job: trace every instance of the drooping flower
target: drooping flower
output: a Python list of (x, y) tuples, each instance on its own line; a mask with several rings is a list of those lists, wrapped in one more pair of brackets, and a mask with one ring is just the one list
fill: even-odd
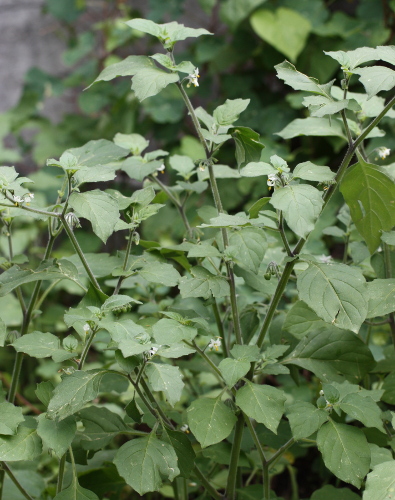
[(330, 256), (320, 255), (322, 256), (318, 257), (319, 262), (326, 264), (330, 264), (332, 261), (332, 257)]
[(164, 173), (165, 169), (165, 165), (163, 162), (160, 167), (157, 168), (157, 171), (161, 173)]
[(381, 159), (383, 160), (388, 156), (390, 155), (391, 150), (385, 147), (381, 147), (377, 149), (377, 151)]
[(14, 200), (15, 204), (22, 203), (24, 202), (24, 199), (22, 197), (14, 195), (13, 198), (13, 202)]
[(271, 174), (268, 176), (267, 185), (269, 186), (269, 190), (276, 185), (276, 180), (277, 182), (278, 178), (276, 174)]
[(147, 356), (150, 358), (152, 358), (157, 352), (159, 348), (154, 346), (153, 345), (147, 353)]
[(220, 346), (221, 346), (221, 342), (219, 337), (216, 339), (211, 339), (209, 344), (208, 346), (211, 350), (214, 349), (216, 351), (218, 351)]
[(190, 433), (188, 424), (185, 424), (181, 426), (180, 430), (185, 433)]
[(80, 224), (78, 217), (76, 216), (74, 212), (70, 211), (72, 212), (68, 212), (65, 216), (65, 219), (68, 225), (71, 229), (74, 229), (74, 227), (78, 227), (77, 228), (81, 227)]
[(191, 87), (190, 86), (192, 83), (195, 87), (199, 86), (198, 79), (199, 77), (200, 79), (199, 70), (198, 68), (194, 68), (196, 69), (192, 73), (187, 76), (188, 82), (187, 87)]
[(90, 331), (90, 327), (88, 323), (86, 323), (83, 325), (83, 329), (87, 335)]
[(24, 200), (26, 203), (30, 203), (31, 201), (34, 197), (34, 193), (27, 193), (29, 194), (25, 195)]

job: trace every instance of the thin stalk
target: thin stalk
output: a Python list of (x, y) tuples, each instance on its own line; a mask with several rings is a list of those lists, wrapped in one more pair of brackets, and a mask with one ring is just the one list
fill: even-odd
[(208, 494), (215, 500), (223, 500), (223, 496), (219, 494), (206, 478), (197, 466), (195, 465), (193, 471), (195, 475), (203, 486)]
[(340, 112), (343, 122), (347, 137), (349, 145), (352, 145), (353, 141), (353, 140), (349, 127), (345, 111), (343, 110), (340, 111)]
[[(125, 256), (122, 269), (124, 273), (125, 272), (127, 268), (130, 254), (132, 245), (133, 238), (132, 240), (133, 230), (129, 228), (129, 237), (126, 250), (125, 252)], [(125, 277), (121, 275), (118, 280), (116, 287), (114, 290), (113, 295), (117, 295), (119, 292), (122, 283)]]
[(284, 246), (288, 256), (292, 257), (294, 255), (293, 254), (289, 245), (286, 235), (285, 236), (284, 225), (283, 213), (284, 212), (280, 211), (279, 228), (280, 235)]
[(345, 241), (343, 253), (343, 257), (342, 261), (344, 265), (345, 264), (347, 263), (348, 253), (348, 249), (350, 236), (348, 235), (347, 234)]
[(5, 462), (1, 462), (1, 465), (4, 470), (10, 478), (14, 484), (25, 498), (29, 500), (34, 500), (19, 482)]
[(80, 362), (78, 364), (78, 370), (82, 370), (84, 364), (91, 345), (97, 332), (97, 330), (92, 330), (85, 344), (80, 358)]
[(57, 494), (61, 492), (62, 491), (65, 468), (66, 458), (66, 452), (61, 458), (59, 462), (59, 468), (57, 484), (56, 492)]
[[(0, 203), (0, 206), (11, 208), (17, 208), (15, 207), (22, 209), (26, 211), (44, 215), (46, 216), (58, 218), (60, 217), (60, 214), (59, 214), (55, 212), (50, 212), (31, 208), (18, 203), (19, 204), (15, 204), (9, 205), (4, 203)], [(14, 200), (10, 199), (7, 195), (5, 195), (8, 200), (12, 202)]]
[(256, 447), (262, 463), (262, 465), (266, 464), (267, 461), (265, 456), (264, 451), (255, 430), (249, 417), (243, 412), (243, 416)]
[(64, 216), (58, 215), (68, 236), (85, 269), (92, 284), (100, 291), (102, 291), (94, 275), (93, 274), (87, 261), (72, 230), (66, 221)]
[(220, 370), (206, 354), (203, 350), (198, 347), (195, 341), (193, 341), (193, 346), (196, 350), (210, 366), (217, 376), (218, 379), (222, 386), (223, 387), (224, 387), (223, 378)]
[(221, 339), (222, 349), (223, 349), (224, 357), (229, 357), (230, 355), (227, 341), (226, 341), (224, 329), (219, 310), (218, 305), (215, 299), (212, 305), (212, 309), (214, 314), (215, 319), (219, 335)]
[(241, 444), (244, 428), (244, 418), (242, 414), (240, 414), (236, 423), (233, 442), (230, 459), (230, 463), (229, 467), (227, 484), (226, 489), (226, 496), (228, 500), (236, 500), (237, 495), (236, 490), (236, 485), (238, 465)]
[[(387, 279), (391, 279), (393, 274), (392, 272), (391, 253), (390, 247), (387, 243), (383, 243), (384, 253), (385, 270), (385, 274)], [(393, 312), (390, 312), (388, 320), (391, 332), (392, 339), (395, 349), (395, 316)]]
[(263, 465), (263, 496), (264, 500), (270, 500), (270, 484), (269, 467), (267, 463)]
[(268, 460), (267, 461), (267, 465), (272, 466), (279, 460), (285, 451), (287, 451), (295, 442), (295, 440), (292, 436), (283, 446), (279, 448), (275, 454)]
[[(11, 230), (10, 224), (6, 225), (9, 251), (9, 258), (10, 262), (12, 261), (14, 256), (13, 249)], [(22, 313), (25, 314), (26, 312), (26, 306), (22, 293), (21, 287), (17, 286), (15, 290), (17, 297), (21, 307)]]

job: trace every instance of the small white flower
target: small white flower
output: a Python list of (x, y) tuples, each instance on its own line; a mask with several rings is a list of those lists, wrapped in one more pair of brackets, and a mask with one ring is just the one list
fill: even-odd
[(330, 256), (320, 255), (322, 256), (318, 257), (319, 262), (326, 264), (330, 264), (332, 261), (332, 257)]
[(80, 226), (81, 228), (80, 223), (78, 217), (76, 216), (74, 212), (69, 212), (65, 215), (65, 219), (69, 227), (72, 229), (75, 227), (79, 228)]
[(157, 171), (161, 172), (159, 173), (164, 173), (165, 169), (165, 165), (163, 162), (162, 164), (158, 169), (157, 167)]
[(34, 193), (27, 193), (29, 194), (25, 195), (24, 200), (26, 203), (30, 203), (33, 198), (34, 200)]
[(267, 185), (269, 186), (269, 190), (272, 186), (273, 188), (276, 184), (276, 180), (277, 182), (278, 178), (276, 174), (271, 174), (268, 176)]
[(83, 330), (84, 330), (86, 334), (88, 334), (90, 330), (90, 327), (88, 323), (87, 323), (83, 325)]
[(324, 391), (322, 390), (320, 390), (319, 394), (320, 396), (324, 396)]
[(157, 352), (159, 348), (157, 347), (152, 346), (150, 350), (148, 351), (147, 356), (150, 358), (152, 358)]
[(221, 346), (221, 342), (219, 337), (216, 339), (211, 339), (209, 344), (208, 346), (211, 350), (214, 349), (216, 351), (218, 351), (220, 346)]
[(377, 149), (379, 155), (382, 160), (383, 160), (388, 156), (390, 155), (391, 150), (385, 147), (381, 147)]
[(189, 426), (186, 424), (185, 424), (181, 426), (180, 430), (185, 433), (189, 433), (190, 432), (189, 430)]
[(200, 79), (199, 70), (198, 68), (194, 68), (196, 69), (192, 73), (187, 76), (188, 82), (187, 87), (191, 87), (190, 86), (192, 83), (195, 87), (199, 86), (198, 79), (199, 77)]
[(13, 200), (16, 204), (19, 203), (23, 203), (24, 201), (25, 200), (21, 197), (13, 195), (15, 196), (13, 196)]

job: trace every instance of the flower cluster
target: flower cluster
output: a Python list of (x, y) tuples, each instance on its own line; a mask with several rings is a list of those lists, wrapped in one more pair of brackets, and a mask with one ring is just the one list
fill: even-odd
[(196, 69), (192, 73), (187, 76), (188, 82), (187, 87), (189, 88), (191, 85), (192, 83), (195, 87), (199, 86), (198, 79), (199, 77), (200, 79), (199, 70), (198, 68), (194, 68)]
[(24, 194), (22, 197), (14, 195), (13, 198), (13, 200), (17, 206), (19, 204), (25, 203), (29, 204), (34, 198), (34, 194), (32, 193), (26, 193), (28, 194)]
[(221, 342), (220, 337), (217, 337), (217, 339), (211, 339), (209, 345), (207, 346), (211, 349), (209, 350), (215, 349), (213, 350), (218, 351), (220, 346), (221, 346)]
[(385, 147), (379, 147), (377, 150), (379, 157), (383, 160), (388, 156), (390, 155), (391, 150)]

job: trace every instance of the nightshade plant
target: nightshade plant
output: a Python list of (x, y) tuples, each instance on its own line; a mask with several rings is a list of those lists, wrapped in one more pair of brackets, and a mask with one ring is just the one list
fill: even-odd
[[(303, 490), (305, 467), (299, 472), (301, 495), (317, 500), (340, 498), (369, 500), (390, 500), (394, 492), (395, 381), (393, 345), (395, 341), (395, 295), (394, 260), (395, 191), (393, 166), (381, 167), (373, 163), (391, 153), (388, 148), (370, 151), (368, 139), (385, 134), (378, 126), (385, 116), (392, 117), (395, 97), (386, 102), (376, 94), (395, 87), (395, 47), (384, 46), (326, 53), (341, 65), (342, 81), (323, 84), (303, 74), (287, 61), (276, 66), (277, 76), (296, 91), (310, 116), (295, 120), (278, 134), (285, 139), (308, 134), (336, 136), (349, 144), (336, 173), (326, 166), (306, 161), (292, 166), (274, 153), (269, 162), (261, 161), (264, 146), (251, 128), (235, 124), (249, 103), (248, 99), (228, 100), (210, 113), (192, 104), (187, 89), (199, 86), (199, 71), (192, 62), (175, 60), (176, 43), (187, 38), (212, 35), (204, 29), (187, 28), (175, 22), (160, 25), (140, 18), (127, 22), (130, 27), (157, 38), (165, 51), (151, 56), (131, 56), (104, 69), (95, 82), (132, 75), (132, 90), (141, 101), (172, 85), (177, 87), (201, 145), (198, 159), (159, 150), (145, 152), (150, 142), (138, 134), (117, 134), (112, 141), (97, 139), (47, 162), (63, 174), (55, 204), (42, 208), (28, 178), (20, 177), (13, 167), (0, 167), (1, 219), (8, 242), (8, 256), (1, 259), (0, 295), (20, 304), (20, 321), (0, 311), (0, 340), (7, 352), (15, 352), (14, 370), (0, 404), (0, 457), (2, 469), (1, 499), (77, 499), (163, 497), (177, 498), (254, 499), (300, 498), (297, 483), (298, 465), (304, 458), (322, 456), (323, 479), (315, 492)], [(13, 225), (29, 216), (39, 228), (46, 222), (48, 241), (41, 263), (34, 267), (26, 256), (13, 255)], [(175, 207), (185, 228), (185, 239), (177, 244), (140, 239), (142, 222), (158, 214), (167, 201)], [(249, 201), (248, 212), (225, 213), (216, 179), (245, 179), (261, 185), (263, 197)], [(63, 328), (54, 324), (51, 332), (40, 331), (40, 315), (52, 290), (59, 288), (82, 298), (65, 312)], [(41, 365), (41, 380), (35, 392), (40, 403), (35, 406), (22, 397), (25, 407), (15, 405), (21, 370), (29, 358), (52, 358), (53, 364)], [(113, 255), (82, 252), (78, 237), (81, 219), (86, 219), (104, 244), (115, 231), (126, 236), (126, 246)], [(87, 189), (92, 183), (113, 181), (119, 171), (144, 185), (128, 196), (114, 189)], [(338, 237), (344, 251), (341, 259), (317, 253), (322, 235)], [(222, 144), (234, 140), (237, 168), (218, 163)], [(55, 241), (64, 231), (76, 253), (63, 257), (56, 254)], [(367, 93), (348, 92), (350, 80), (358, 77)], [(194, 201), (201, 222), (193, 226), (186, 213)], [(275, 477), (282, 473), (290, 486), (277, 491)], [(213, 205), (200, 205), (201, 194), (211, 189)], [(165, 184), (163, 171), (177, 173), (174, 186)], [(372, 332), (382, 331), (383, 344), (372, 343)]]

